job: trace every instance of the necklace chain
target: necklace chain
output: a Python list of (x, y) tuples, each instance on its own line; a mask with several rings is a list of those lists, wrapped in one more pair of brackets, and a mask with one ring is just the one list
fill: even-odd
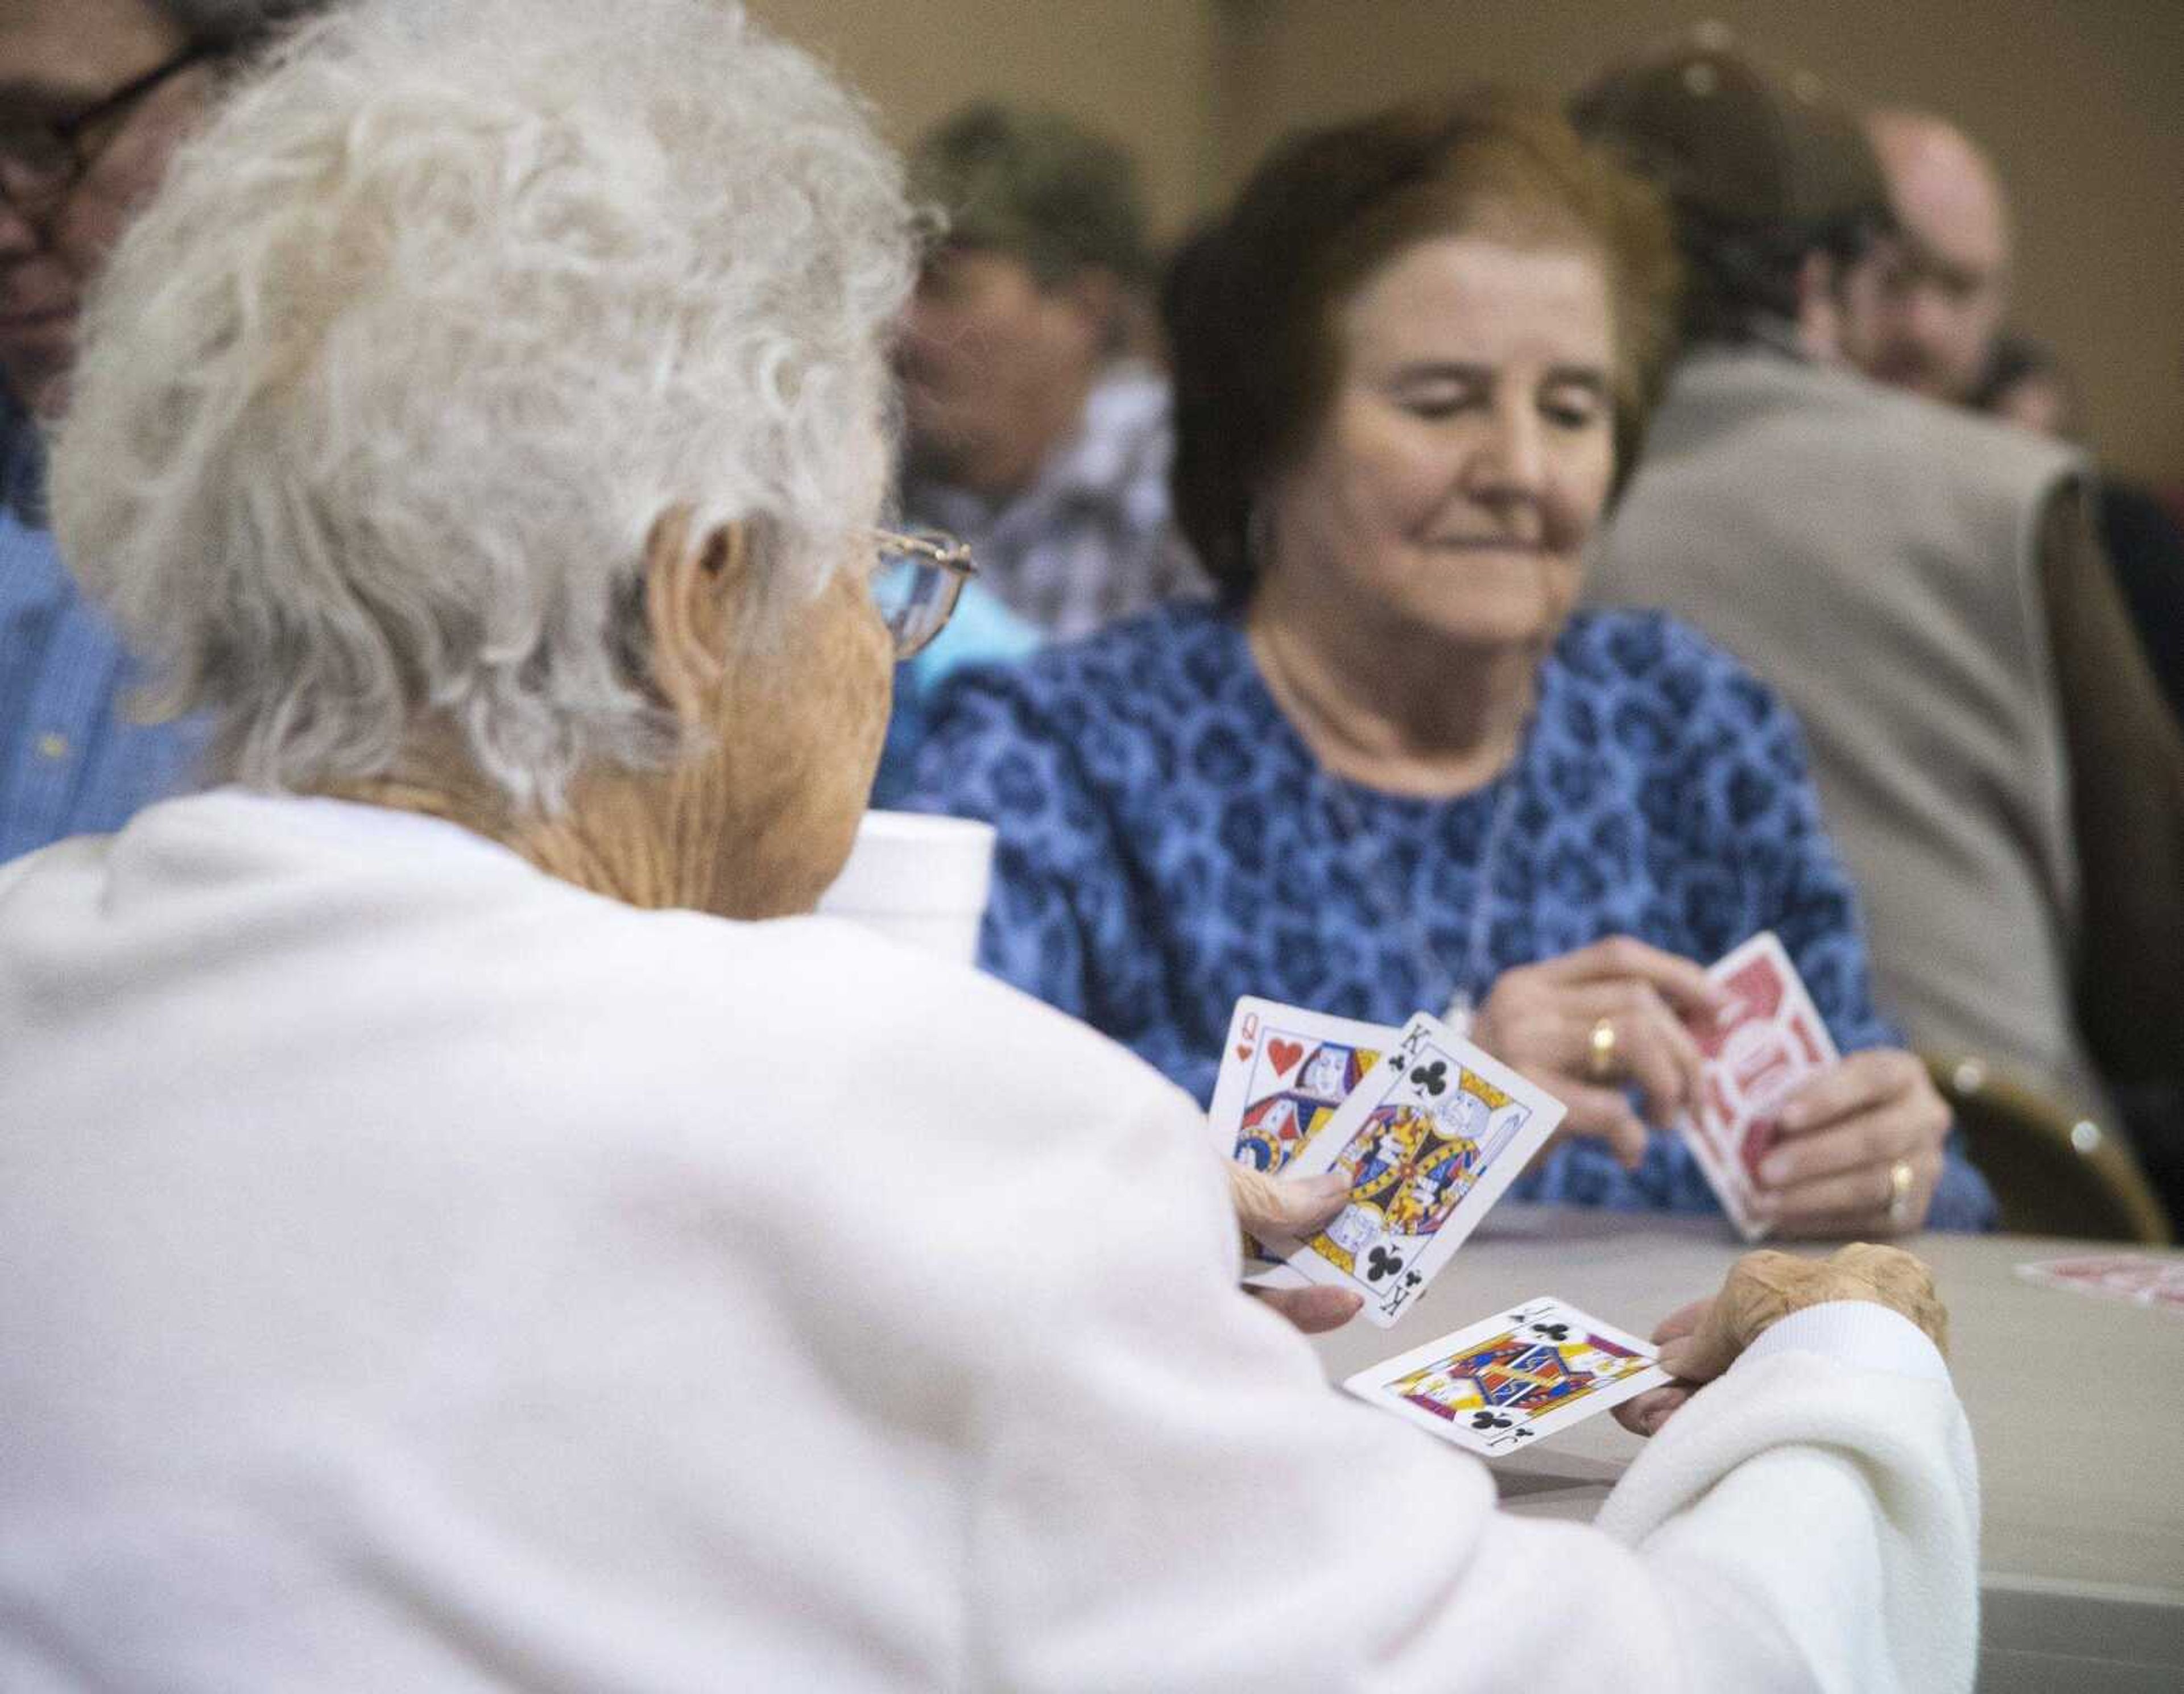
[[(1474, 890), (1461, 970), (1453, 973), (1435, 949), (1409, 893), (1399, 886), (1385, 855), (1373, 839), (1345, 781), (1306, 746), (1314, 783), (1337, 827), (1341, 858), (1385, 921), (1403, 937), (1420, 972), (1421, 986), (1444, 985), (1448, 992), (1441, 1018), (1458, 1036), (1468, 1037), (1476, 1014), (1476, 1000), (1485, 993), (1490, 898), (1504, 839), (1515, 810), (1521, 773), (1540, 704), (1535, 696), (1521, 722), (1507, 764), (1487, 786), (1499, 788), (1474, 871)], [(1251, 651), (1278, 711), (1282, 710), (1277, 679), (1282, 669), (1279, 655), (1251, 640)], [(1369, 864), (1358, 865), (1360, 851), (1369, 854)]]
[[(1440, 1017), (1457, 1035), (1468, 1037), (1476, 1014), (1477, 999), (1485, 993), (1490, 899), (1504, 838), (1514, 812), (1526, 737), (1520, 737), (1517, 754), (1495, 782), (1499, 789), (1477, 862), (1465, 950), (1459, 972), (1452, 972), (1434, 946), (1417, 910), (1416, 890), (1401, 889), (1385, 854), (1373, 840), (1346, 784), (1316, 763), (1315, 777), (1340, 829), (1341, 856), (1379, 910), (1383, 919), (1403, 936), (1420, 970), (1422, 985), (1446, 986), (1447, 1000)], [(1357, 861), (1361, 849), (1369, 853), (1369, 862), (1361, 867)]]

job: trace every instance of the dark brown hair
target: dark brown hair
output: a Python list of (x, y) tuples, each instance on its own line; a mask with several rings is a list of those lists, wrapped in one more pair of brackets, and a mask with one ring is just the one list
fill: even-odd
[(1224, 219), (1196, 240), (1162, 295), (1174, 374), (1177, 443), (1171, 481), (1178, 523), (1201, 560), (1232, 603), (1248, 599), (1257, 569), (1250, 536), (1253, 504), (1269, 482), (1308, 449), (1340, 377), (1334, 323), (1339, 308), (1398, 254), (1431, 237), (1480, 231), (1525, 245), (1587, 248), (1599, 255), (1609, 283), (1617, 360), (1612, 376), (1619, 481), (1630, 465), (1670, 353), (1679, 274), (1667, 216), (1655, 193), (1581, 140), (1550, 103), (1489, 87), (1454, 98), (1418, 103), (1290, 137), (1259, 166)]

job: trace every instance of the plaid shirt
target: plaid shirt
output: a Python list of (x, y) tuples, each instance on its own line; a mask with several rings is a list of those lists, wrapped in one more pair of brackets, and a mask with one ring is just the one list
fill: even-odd
[(126, 693), (140, 675), (104, 619), (82, 596), (60, 560), (43, 518), (43, 452), (34, 426), (8, 406), (0, 416), (0, 862), (70, 835), (115, 831), (140, 807), (182, 787), (204, 739), (199, 723), (142, 725), (126, 716)]
[(1089, 396), (1079, 432), (1052, 454), (1031, 486), (998, 508), (974, 493), (928, 479), (905, 476), (901, 499), (908, 521), (946, 530), (972, 544), (983, 582), (1015, 613), (1054, 638), (1068, 639), (1169, 599), (1206, 595), (1206, 580), (1170, 526), (1167, 477), (1172, 447), (1169, 392), (1165, 379), (1144, 364), (1124, 360), (1109, 368)]

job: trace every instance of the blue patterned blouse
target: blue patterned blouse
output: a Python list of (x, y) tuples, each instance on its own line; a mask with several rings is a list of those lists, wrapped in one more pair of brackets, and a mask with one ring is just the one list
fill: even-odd
[[(1556, 956), (1618, 932), (1705, 962), (1764, 928), (1779, 933), (1844, 1051), (1897, 1042), (1873, 1006), (1852, 890), (1824, 832), (1795, 720), (1763, 686), (1690, 628), (1656, 614), (1600, 610), (1574, 617), (1542, 668), (1537, 716), (1516, 764), (1485, 789), (1446, 801), (1390, 795), (1327, 774), (1273, 704), (1234, 616), (1205, 605), (1176, 605), (1037, 655), (1019, 667), (959, 672), (936, 699), (909, 805), (989, 819), (999, 827), (994, 889), (981, 947), (990, 970), (1130, 1046), (1203, 1101), (1209, 1099), (1234, 1000), (1245, 993), (1393, 1025), (1465, 989), (1479, 1000), (1502, 969)], [(1656, 1130), (1641, 1167), (1627, 1173), (1597, 1143), (1568, 1141), (1512, 1190), (1519, 1198), (1628, 1209), (1718, 1210), (1702, 1173), (1675, 1136)], [(1986, 1228), (1996, 1209), (1982, 1179), (1953, 1151), (1929, 1215), (1933, 1228)]]

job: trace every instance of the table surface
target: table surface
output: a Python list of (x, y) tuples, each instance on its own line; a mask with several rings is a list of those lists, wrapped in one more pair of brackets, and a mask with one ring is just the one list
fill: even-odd
[[(2184, 1316), (2032, 1284), (2014, 1274), (2017, 1264), (2078, 1253), (2131, 1251), (2114, 1245), (2020, 1236), (1925, 1234), (1903, 1243), (1930, 1264), (1951, 1317), (1953, 1373), (1974, 1430), (1983, 1478), (1982, 1574), (1990, 1648), (2102, 1655), (2184, 1668)], [(1360, 1319), (1314, 1342), (1334, 1382), (1529, 1296), (1552, 1294), (1641, 1336), (1673, 1308), (1715, 1290), (1743, 1247), (1722, 1221), (1511, 1206), (1499, 1206), (1396, 1327), (1383, 1331)], [(1492, 1466), (1506, 1506), (1525, 1513), (1588, 1518), (1642, 1443), (1603, 1413)], [(1790, 1251), (1825, 1254), (1825, 1246), (1782, 1243)]]

